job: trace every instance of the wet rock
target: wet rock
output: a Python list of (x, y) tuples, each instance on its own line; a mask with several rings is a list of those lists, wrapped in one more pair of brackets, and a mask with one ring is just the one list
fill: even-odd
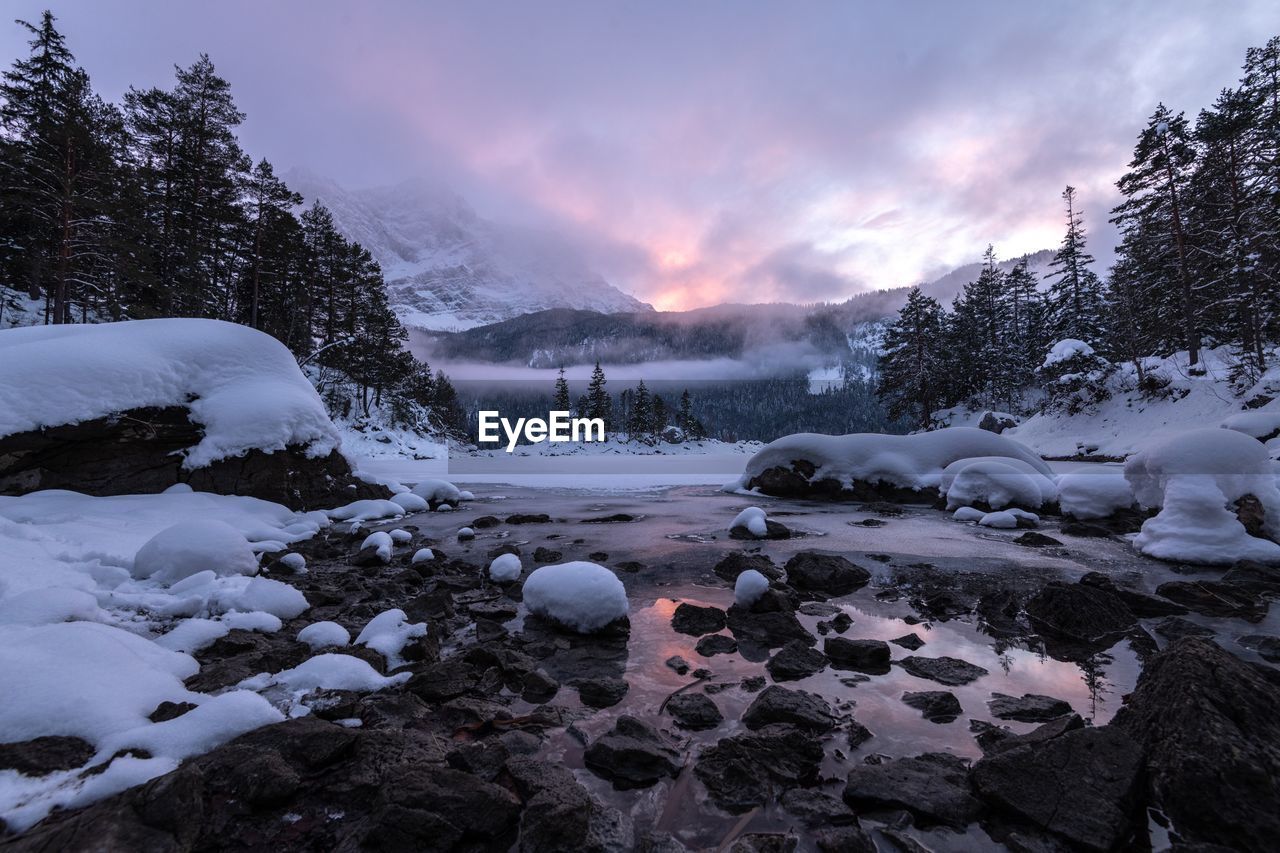
[(829, 704), (820, 695), (798, 690), (792, 690), (772, 684), (757, 696), (743, 714), (742, 721), (749, 729), (758, 729), (774, 723), (784, 723), (794, 725), (820, 733), (829, 731), (835, 726), (836, 718)]
[(1181, 605), (1167, 599), (1116, 586), (1111, 578), (1096, 572), (1090, 572), (1080, 578), (1078, 583), (1113, 592), (1120, 598), (1135, 616), (1141, 619), (1186, 614), (1188, 609)]
[(26, 741), (13, 743), (0, 743), (0, 770), (12, 770), (28, 776), (42, 776), (52, 772), (75, 769), (87, 763), (97, 752), (94, 746), (79, 738), (68, 736), (45, 736)]
[(729, 535), (732, 540), (757, 540), (761, 539), (772, 540), (783, 540), (791, 538), (792, 534), (789, 528), (782, 524), (771, 519), (766, 519), (766, 533), (763, 537), (757, 536), (745, 526), (730, 527)]
[(795, 835), (780, 833), (748, 833), (738, 838), (728, 849), (728, 853), (791, 853), (797, 849), (799, 840)]
[(1016, 544), (1027, 547), (1032, 547), (1037, 548), (1059, 546), (1063, 544), (1061, 541), (1047, 535), (1032, 531), (1027, 531), (1012, 541)]
[(971, 730), (976, 732), (976, 739), (984, 752), (990, 754), (1023, 745), (1036, 744), (1049, 740), (1069, 731), (1073, 731), (1084, 727), (1084, 720), (1078, 715), (1073, 713), (1052, 720), (1025, 734), (1015, 735), (1007, 728), (976, 720), (970, 720)]
[(152, 723), (157, 723), (171, 720), (183, 715), (196, 708), (195, 704), (187, 702), (174, 702), (166, 701), (160, 703), (148, 718)]
[(535, 670), (526, 674), (523, 679), (521, 694), (523, 700), (532, 703), (543, 703), (553, 698), (559, 689), (559, 683), (542, 670)]
[(955, 658), (947, 657), (927, 658), (915, 656), (909, 656), (895, 662), (910, 674), (950, 686), (962, 686), (988, 674), (985, 668)]
[(760, 611), (742, 608), (735, 604), (727, 612), (727, 627), (741, 646), (751, 645), (767, 649), (780, 647), (793, 639), (813, 643), (815, 638), (799, 621), (792, 612), (785, 610)]
[(469, 526), (476, 529), (485, 529), (498, 526), (502, 522), (497, 517), (490, 515), (485, 515), (477, 518), (472, 521)]
[(858, 826), (841, 826), (822, 829), (815, 833), (815, 842), (820, 853), (877, 853), (877, 847), (875, 841), (865, 830)]
[(962, 714), (963, 710), (956, 696), (948, 691), (906, 692), (902, 698), (903, 703), (921, 712), (922, 716), (931, 722), (943, 724), (952, 722)]
[(1070, 584), (1056, 581), (1048, 584), (1026, 604), (1026, 612), (1032, 624), (1040, 633), (1071, 642), (1094, 645), (1117, 639), (1136, 622), (1134, 614), (1113, 591), (1084, 584)]
[(818, 790), (806, 789), (790, 789), (781, 796), (781, 804), (784, 809), (799, 818), (804, 825), (811, 828), (826, 826), (844, 826), (856, 824), (856, 816), (842, 800)]
[(889, 671), (891, 654), (888, 644), (881, 640), (863, 639), (854, 640), (841, 637), (830, 637), (825, 639), (823, 648), (826, 655), (836, 669), (851, 669), (876, 674), (882, 674)]
[(751, 569), (758, 571), (771, 581), (781, 578), (781, 572), (778, 568), (767, 556), (759, 554), (747, 554), (739, 552), (732, 552), (719, 561), (713, 569), (714, 574), (726, 581), (734, 582), (742, 572)]
[(835, 596), (845, 595), (868, 583), (870, 579), (870, 573), (841, 556), (808, 551), (795, 554), (785, 565), (788, 583), (797, 589)]
[(693, 636), (700, 636), (716, 632), (724, 629), (726, 624), (726, 612), (718, 608), (708, 606), (704, 607), (684, 602), (677, 606), (672, 616), (672, 628), (677, 632)]
[(1062, 534), (1086, 538), (1110, 538), (1113, 532), (1106, 527), (1094, 523), (1071, 520), (1064, 520), (1060, 528)]
[(1181, 617), (1172, 616), (1163, 619), (1154, 626), (1154, 631), (1169, 641), (1173, 641), (1186, 637), (1210, 637), (1214, 636), (1214, 630)]
[(755, 731), (721, 739), (717, 744), (701, 752), (694, 767), (694, 773), (704, 784), (712, 801), (730, 813), (741, 813), (767, 802), (786, 789), (811, 785), (816, 781), (823, 756), (823, 747), (818, 737), (810, 731), (793, 725), (772, 724)]
[(843, 798), (853, 809), (905, 809), (926, 824), (944, 824), (959, 828), (977, 819), (982, 811), (982, 805), (970, 792), (967, 766), (960, 758), (944, 753), (929, 753), (911, 758), (905, 758), (874, 765), (865, 765), (852, 769), (847, 777)]
[(405, 689), (427, 702), (434, 703), (445, 702), (463, 695), (477, 686), (480, 679), (480, 673), (471, 665), (459, 660), (450, 660), (429, 665), (421, 669), (406, 682)]
[(802, 603), (797, 609), (800, 614), (808, 616), (827, 617), (835, 616), (837, 614), (843, 612), (839, 606), (825, 602), (814, 601)]
[(1171, 581), (1160, 585), (1156, 590), (1157, 594), (1200, 614), (1226, 618), (1240, 618), (1250, 622), (1259, 622), (1265, 617), (1269, 604), (1257, 595), (1240, 586), (1219, 581)]
[(664, 777), (674, 777), (680, 769), (678, 752), (654, 727), (632, 716), (624, 715), (619, 717), (613, 729), (593, 742), (584, 752), (584, 761), (588, 769), (611, 782), (616, 789), (624, 790), (651, 786)]
[(1230, 570), (1223, 575), (1221, 581), (1258, 595), (1273, 595), (1280, 594), (1280, 568), (1250, 561), (1242, 561), (1233, 565)]
[(679, 655), (676, 655), (669, 658), (665, 661), (665, 665), (680, 675), (688, 673), (691, 667), (688, 661)]
[(987, 703), (992, 715), (999, 719), (1008, 719), (1023, 722), (1044, 722), (1071, 713), (1072, 709), (1069, 703), (1052, 697), (1036, 694), (1025, 694), (1020, 697), (1015, 697), (999, 693), (992, 693), (994, 698)]
[(1258, 851), (1273, 849), (1280, 830), (1280, 750), (1280, 679), (1263, 674), (1269, 667), (1248, 665), (1210, 641), (1188, 637), (1175, 642), (1147, 662), (1134, 691), (1109, 727), (1123, 730), (1146, 748), (1148, 797), (1167, 815), (1184, 841), (1219, 844), (1236, 849)]
[(927, 643), (914, 632), (888, 641), (894, 644), (912, 651), (917, 650)]
[(359, 550), (357, 554), (350, 558), (349, 563), (354, 566), (363, 568), (383, 566), (390, 563), (390, 556), (383, 557), (376, 545), (370, 545)]
[(774, 681), (787, 681), (805, 678), (826, 668), (828, 661), (825, 655), (802, 640), (795, 640), (782, 647), (766, 664), (766, 668)]
[(766, 687), (767, 681), (764, 676), (757, 675), (743, 678), (740, 685), (745, 692), (758, 692)]
[(563, 552), (539, 546), (535, 550), (532, 557), (534, 562), (543, 563), (553, 563), (563, 559)]
[(1244, 648), (1257, 652), (1265, 661), (1280, 662), (1280, 636), (1255, 634), (1238, 637), (1237, 643)]
[(633, 825), (630, 819), (614, 809), (603, 805), (588, 793), (564, 766), (527, 757), (517, 757), (508, 762), (506, 772), (524, 803), (520, 824), (519, 850), (523, 853), (540, 853), (544, 851), (582, 851), (586, 853), (625, 853), (636, 848)]
[(1002, 636), (1021, 636), (1027, 632), (1020, 621), (1020, 615), (1023, 605), (1018, 595), (1007, 589), (987, 591), (978, 598), (975, 609), (989, 633)]
[(695, 652), (705, 657), (711, 657), (715, 655), (733, 653), (737, 651), (738, 645), (734, 638), (721, 634), (713, 634), (701, 638), (695, 646)]
[(582, 519), (582, 523), (602, 524), (615, 523), (624, 523), (633, 522), (637, 520), (635, 516), (625, 513), (615, 513), (610, 515), (599, 516)]
[(552, 522), (550, 516), (544, 513), (518, 513), (507, 517), (506, 523), (511, 525), (534, 524), (544, 524)]
[(701, 693), (682, 693), (673, 696), (666, 702), (666, 710), (681, 728), (699, 730), (714, 728), (722, 722), (723, 717), (719, 709), (711, 699)]
[(589, 707), (600, 709), (614, 706), (619, 703), (629, 690), (628, 682), (620, 678), (580, 678), (570, 682), (571, 686), (575, 687), (583, 704)]
[(1118, 847), (1131, 835), (1142, 766), (1142, 749), (1123, 731), (1108, 727), (1074, 729), (1039, 743), (1017, 745), (985, 757), (974, 766), (971, 778), (978, 795), (997, 807), (1088, 850), (1107, 851)]
[(485, 782), (467, 773), (447, 768), (402, 766), (386, 778), (370, 815), (374, 828), (366, 839), (367, 845), (382, 849), (440, 849), (513, 836), (518, 822), (519, 802), (512, 793), (496, 784)]

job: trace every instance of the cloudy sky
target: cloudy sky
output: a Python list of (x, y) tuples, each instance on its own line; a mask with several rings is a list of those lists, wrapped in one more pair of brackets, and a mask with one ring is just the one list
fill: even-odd
[[(728, 302), (832, 300), (867, 289), (914, 283), (978, 258), (989, 241), (1003, 258), (1058, 244), (1063, 226), (1059, 195), (1067, 182), (1078, 187), (1099, 259), (1109, 259), (1113, 236), (1104, 220), (1136, 133), (1159, 99), (1192, 115), (1237, 79), (1245, 48), (1280, 32), (1280, 8), (1273, 2), (1028, 3), (1024, 2), (476, 2), (101, 2), (87, 0), (53, 5), (72, 47), (104, 96), (116, 100), (130, 86), (169, 85), (173, 66), (209, 52), (248, 116), (240, 137), (250, 155), (271, 159), (279, 169), (303, 166), (353, 188), (423, 178), (455, 188), (488, 218), (552, 228), (566, 235), (609, 280), (664, 309)], [(6, 64), (26, 49), (19, 28), (0, 24), (0, 59)], [(4, 17), (34, 18), (49, 1), (7, 0)]]

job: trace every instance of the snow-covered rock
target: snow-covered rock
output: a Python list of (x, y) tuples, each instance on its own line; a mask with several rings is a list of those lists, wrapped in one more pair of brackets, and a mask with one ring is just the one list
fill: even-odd
[(1036, 514), (1013, 508), (1004, 510), (987, 513), (977, 520), (979, 526), (1001, 529), (1013, 529), (1019, 527), (1022, 521), (1034, 526), (1038, 524), (1039, 518)]
[(457, 505), (462, 499), (460, 490), (452, 483), (437, 479), (424, 479), (413, 486), (410, 493), (425, 500), (433, 508), (437, 508), (441, 505)]
[(740, 528), (747, 530), (754, 538), (766, 538), (768, 534), (767, 519), (764, 509), (753, 506), (744, 509), (735, 517), (729, 526), (730, 531)]
[(426, 635), (428, 628), (427, 623), (410, 623), (403, 610), (396, 608), (384, 611), (371, 619), (355, 640), (356, 644), (365, 646), (383, 655), (389, 668), (394, 668), (405, 664), (401, 654), (405, 646), (412, 640)]
[(518, 579), (522, 570), (520, 558), (514, 554), (507, 553), (499, 555), (490, 564), (488, 571), (490, 579), (497, 583), (509, 583)]
[(376, 499), (362, 499), (327, 511), (328, 518), (338, 521), (348, 521), (357, 523), (367, 521), (398, 518), (406, 514), (406, 508), (399, 503), (392, 500)]
[(1221, 427), (1242, 433), (1263, 442), (1268, 443), (1280, 436), (1280, 410), (1264, 410), (1238, 413), (1223, 420)]
[(523, 586), (523, 601), (529, 612), (545, 617), (581, 633), (592, 633), (627, 615), (629, 608), (624, 585), (610, 570), (597, 564), (583, 561), (539, 567), (529, 575)]
[(736, 580), (734, 589), (735, 597), (735, 602), (738, 606), (746, 608), (754, 604), (769, 589), (769, 581), (762, 573), (754, 569), (747, 569), (739, 574)]
[(308, 625), (299, 631), (297, 638), (299, 642), (305, 643), (315, 650), (331, 647), (341, 647), (349, 645), (351, 640), (350, 634), (344, 626), (332, 621), (320, 621)]
[(1057, 487), (1053, 479), (1025, 461), (1008, 457), (982, 457), (955, 461), (944, 469), (938, 490), (946, 498), (948, 510), (961, 506), (985, 505), (992, 509), (1000, 509), (1010, 505), (1028, 508), (1037, 508), (1056, 499)]
[(431, 548), (422, 548), (414, 552), (411, 558), (411, 564), (417, 564), (435, 559), (435, 555)]
[(284, 686), (299, 696), (318, 689), (371, 692), (402, 683), (410, 677), (410, 673), (402, 673), (384, 677), (365, 661), (352, 655), (340, 653), (325, 653), (310, 658), (296, 667), (273, 674), (264, 673), (241, 682), (239, 688), (260, 691), (275, 685)]
[(1063, 339), (1053, 344), (1047, 354), (1040, 369), (1048, 368), (1076, 357), (1093, 355), (1095, 351), (1088, 343), (1075, 339)]
[(1108, 517), (1119, 511), (1131, 508), (1135, 503), (1132, 488), (1120, 468), (1099, 468), (1089, 470), (1069, 472), (1060, 476), (1057, 483), (1060, 509), (1063, 514), (1080, 520), (1088, 520)]
[(212, 571), (216, 576), (251, 575), (258, 573), (258, 560), (244, 536), (225, 522), (214, 519), (196, 519), (178, 523), (159, 532), (139, 549), (133, 561), (132, 575), (136, 578), (149, 578), (161, 583), (171, 584), (203, 571)]
[(420, 512), (424, 512), (429, 510), (428, 502), (423, 498), (410, 492), (405, 492), (392, 495), (390, 500), (401, 506), (405, 513)]
[(378, 531), (366, 536), (361, 545), (360, 550), (370, 549), (376, 552), (377, 558), (384, 564), (390, 562), (393, 549), (393, 538), (388, 532)]

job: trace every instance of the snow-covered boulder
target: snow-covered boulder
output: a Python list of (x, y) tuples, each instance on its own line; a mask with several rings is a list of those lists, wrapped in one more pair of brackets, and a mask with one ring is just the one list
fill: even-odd
[(322, 621), (313, 623), (300, 630), (297, 636), (297, 640), (307, 644), (314, 650), (329, 647), (340, 647), (349, 645), (351, 640), (349, 632), (341, 625), (332, 621)]
[(1263, 443), (1241, 432), (1227, 429), (1198, 429), (1160, 440), (1126, 460), (1124, 472), (1138, 502), (1149, 508), (1160, 508), (1159, 514), (1145, 522), (1133, 545), (1140, 551), (1156, 558), (1211, 564), (1228, 564), (1242, 559), (1280, 563), (1280, 492), (1277, 488), (1275, 467)]
[(1221, 423), (1222, 428), (1228, 429), (1242, 433), (1265, 443), (1270, 443), (1273, 439), (1280, 438), (1280, 410), (1267, 410), (1263, 411), (1240, 412), (1227, 418)]
[(1132, 487), (1119, 468), (1100, 468), (1069, 472), (1060, 476), (1057, 483), (1060, 509), (1063, 515), (1080, 520), (1090, 520), (1109, 517), (1119, 512), (1131, 509), (1135, 503)]
[(736, 580), (734, 589), (735, 597), (735, 604), (744, 608), (749, 608), (765, 594), (769, 587), (769, 580), (760, 572), (753, 569), (748, 569), (739, 574)]
[(511, 583), (519, 578), (522, 570), (520, 558), (514, 554), (506, 553), (494, 558), (489, 567), (488, 572), (490, 579), (497, 583)]
[(763, 447), (749, 462), (736, 486), (782, 497), (821, 497), (837, 499), (870, 500), (931, 501), (937, 498), (944, 469), (957, 460), (980, 457), (998, 457), (1018, 460), (1045, 477), (1052, 477), (1049, 467), (1037, 454), (1014, 440), (976, 428), (958, 427), (911, 435), (857, 434), (838, 436), (804, 433), (780, 438)]
[(199, 491), (250, 495), (297, 507), (332, 503), (355, 488), (357, 496), (383, 494), (383, 488), (358, 482), (339, 450), (339, 436), (320, 399), (286, 347), (268, 334), (233, 323), (186, 318), (15, 328), (0, 335), (0, 493), (20, 494), (45, 489), (68, 489), (95, 495), (158, 492), (182, 482)]
[(258, 573), (258, 561), (247, 540), (238, 530), (219, 520), (201, 519), (181, 522), (159, 532), (142, 546), (135, 557), (132, 570), (133, 578), (152, 579), (161, 583), (170, 584), (204, 571), (212, 571), (216, 576), (251, 575)]
[(388, 609), (371, 619), (355, 640), (356, 644), (365, 646), (383, 655), (389, 668), (403, 665), (402, 651), (411, 640), (427, 635), (427, 623), (411, 623), (402, 609)]
[(529, 575), (523, 587), (523, 601), (529, 611), (581, 633), (591, 633), (627, 616), (629, 608), (624, 585), (610, 570), (597, 564), (583, 561), (539, 567)]
[(729, 526), (729, 532), (732, 539), (786, 539), (791, 537), (791, 531), (783, 525), (768, 518), (762, 508), (752, 506), (744, 509), (733, 519)]
[(946, 499), (949, 511), (961, 506), (983, 506), (996, 510), (1009, 506), (1036, 509), (1057, 499), (1057, 488), (1053, 479), (1023, 460), (1007, 457), (981, 457), (954, 461), (943, 470), (939, 490)]
[(462, 492), (453, 484), (444, 480), (434, 479), (424, 479), (413, 486), (410, 493), (426, 501), (431, 510), (436, 510), (445, 505), (454, 508), (462, 501)]

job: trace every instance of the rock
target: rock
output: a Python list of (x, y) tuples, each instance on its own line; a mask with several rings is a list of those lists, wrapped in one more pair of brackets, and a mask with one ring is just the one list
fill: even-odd
[(839, 826), (853, 825), (857, 822), (856, 816), (842, 800), (821, 791), (809, 789), (790, 789), (783, 794), (780, 801), (783, 808), (800, 819), (806, 827)]
[(1112, 531), (1101, 525), (1088, 522), (1069, 520), (1064, 520), (1060, 528), (1062, 534), (1086, 538), (1108, 538), (1112, 537)]
[(559, 683), (542, 670), (535, 670), (525, 674), (522, 685), (521, 698), (525, 701), (538, 704), (548, 701), (555, 696), (559, 689)]
[(675, 776), (680, 771), (679, 753), (653, 726), (629, 715), (619, 717), (613, 729), (593, 742), (584, 752), (584, 761), (588, 769), (611, 782), (616, 790), (650, 787), (662, 778)]
[(669, 658), (665, 661), (665, 665), (680, 675), (688, 673), (691, 667), (688, 661), (678, 655)]
[(1230, 570), (1223, 575), (1221, 581), (1258, 595), (1271, 595), (1280, 594), (1280, 568), (1273, 566), (1247, 561), (1242, 561), (1233, 565)]
[(1062, 546), (1062, 542), (1049, 536), (1033, 531), (1028, 531), (1013, 540), (1015, 544), (1034, 548), (1057, 546)]
[(629, 690), (629, 685), (625, 680), (618, 678), (601, 677), (603, 678), (581, 678), (573, 680), (569, 683), (578, 690), (580, 700), (589, 707), (600, 709), (614, 706), (619, 703)]
[(625, 513), (615, 513), (610, 515), (591, 517), (582, 519), (582, 523), (600, 524), (617, 523), (627, 523), (636, 521), (638, 517)]
[(786, 723), (822, 733), (829, 731), (834, 727), (836, 719), (827, 701), (817, 694), (771, 685), (758, 695), (742, 715), (742, 722), (750, 729), (758, 729), (774, 723)]
[(390, 564), (390, 554), (385, 558), (380, 554), (377, 545), (371, 545), (361, 549), (357, 554), (350, 558), (350, 564), (357, 567), (374, 567)]
[(555, 563), (563, 558), (563, 552), (539, 546), (535, 550), (532, 557), (533, 561), (539, 563)]
[(814, 840), (820, 853), (877, 853), (877, 847), (875, 841), (865, 830), (858, 826), (841, 826), (822, 829), (815, 833)]
[(427, 702), (436, 703), (444, 702), (463, 695), (479, 685), (480, 673), (472, 666), (460, 660), (449, 660), (426, 666), (413, 675), (405, 685), (405, 689)]
[(1089, 572), (1080, 578), (1079, 583), (1115, 593), (1125, 604), (1135, 616), (1141, 619), (1186, 614), (1188, 608), (1163, 598), (1116, 586), (1110, 578), (1097, 572)]
[(786, 681), (803, 679), (818, 672), (827, 667), (827, 657), (821, 652), (801, 640), (794, 640), (784, 646), (767, 661), (766, 668), (774, 681)]
[(889, 672), (890, 662), (890, 648), (884, 641), (867, 639), (853, 640), (841, 637), (829, 637), (824, 640), (824, 652), (836, 669), (849, 669), (877, 674)]
[(191, 471), (182, 468), (183, 450), (201, 442), (203, 430), (185, 406), (134, 409), (107, 417), (0, 437), (0, 494), (14, 495), (49, 489), (67, 489), (90, 495), (157, 493), (182, 482), (196, 491), (254, 497), (286, 505), (294, 510), (338, 506), (362, 499), (387, 499), (392, 495), (387, 487), (363, 482), (354, 475), (345, 457), (337, 449), (324, 457), (310, 458), (305, 447), (291, 446), (271, 453), (256, 449)]
[(506, 523), (511, 525), (534, 524), (544, 524), (552, 522), (550, 516), (544, 513), (518, 513), (507, 517)]
[(919, 756), (852, 768), (847, 778), (843, 798), (853, 809), (905, 809), (925, 823), (942, 824), (960, 828), (977, 819), (983, 809), (981, 803), (971, 795), (968, 780), (968, 768), (960, 758), (944, 753), (928, 753)]
[(755, 731), (721, 739), (718, 743), (700, 753), (694, 767), (694, 774), (705, 784), (709, 796), (716, 805), (732, 813), (741, 813), (767, 802), (786, 789), (810, 785), (816, 782), (823, 755), (823, 747), (818, 737), (810, 731), (793, 725), (772, 724)]
[(1154, 631), (1168, 640), (1173, 641), (1187, 636), (1198, 637), (1212, 637), (1214, 633), (1211, 629), (1181, 617), (1171, 616), (1162, 620), (1154, 626)]
[(790, 834), (776, 833), (749, 833), (741, 836), (728, 848), (728, 853), (793, 853), (797, 848), (800, 840), (795, 836)]
[(472, 521), (469, 526), (476, 529), (485, 529), (498, 526), (502, 522), (497, 517), (490, 515), (485, 515), (477, 518)]
[(519, 853), (540, 853), (544, 851), (582, 851), (586, 853), (626, 853), (637, 848), (632, 821), (616, 809), (605, 806), (589, 794), (565, 767), (529, 757), (517, 757), (508, 762), (506, 772), (525, 803), (520, 823)]
[(739, 552), (734, 552), (727, 555), (716, 564), (712, 571), (720, 578), (733, 583), (743, 571), (750, 569), (758, 571), (771, 581), (781, 578), (781, 572), (773, 562), (767, 556), (760, 554), (747, 554)]
[(1019, 698), (999, 693), (992, 693), (994, 698), (987, 703), (992, 715), (999, 719), (1008, 719), (1024, 722), (1044, 722), (1073, 712), (1069, 703), (1052, 697), (1035, 694), (1025, 694)]
[(723, 630), (726, 625), (726, 612), (716, 607), (704, 607), (685, 602), (678, 605), (672, 616), (672, 628), (677, 632), (693, 636), (700, 636)]
[(785, 565), (788, 583), (797, 589), (822, 593), (834, 596), (845, 595), (868, 583), (871, 573), (840, 556), (809, 551), (795, 554)]
[(920, 711), (924, 718), (935, 723), (943, 724), (952, 722), (962, 714), (963, 710), (956, 696), (948, 691), (925, 691), (921, 692), (908, 692), (903, 695), (902, 700), (906, 705)]
[(894, 644), (912, 651), (917, 650), (927, 643), (914, 632), (888, 641)]
[(909, 656), (895, 662), (912, 675), (950, 686), (962, 686), (988, 674), (985, 668), (951, 657), (926, 658), (915, 656)]
[(1132, 833), (1142, 768), (1142, 749), (1127, 734), (1111, 726), (1075, 729), (1039, 743), (1023, 744), (984, 757), (974, 766), (971, 777), (975, 789), (983, 799), (1087, 850), (1108, 851), (1119, 847)]
[(1008, 414), (989, 411), (984, 413), (978, 424), (978, 428), (980, 429), (999, 434), (1006, 430), (1017, 426), (1017, 420)]
[(830, 617), (843, 612), (839, 606), (826, 602), (813, 601), (802, 603), (797, 610), (801, 615), (823, 617)]
[[(800, 640), (812, 644), (816, 639), (799, 621), (793, 613), (785, 610), (761, 611), (744, 609), (735, 604), (727, 610), (727, 627), (741, 646), (750, 645), (767, 649), (779, 647), (793, 640)], [(765, 601), (763, 597), (757, 606)]]
[(1134, 691), (1108, 728), (1119, 728), (1147, 748), (1147, 795), (1168, 817), (1184, 841), (1221, 844), (1234, 849), (1257, 851), (1273, 849), (1280, 830), (1280, 747), (1280, 679), (1263, 673), (1270, 668), (1246, 664), (1210, 641), (1184, 637), (1147, 661)]
[(666, 710), (682, 728), (697, 730), (716, 728), (724, 718), (719, 709), (711, 699), (701, 693), (682, 693), (673, 696), (666, 702)]
[(1244, 648), (1257, 652), (1265, 661), (1280, 662), (1280, 636), (1255, 634), (1238, 637), (1237, 643)]
[(1250, 622), (1259, 622), (1265, 617), (1269, 604), (1257, 595), (1238, 585), (1206, 580), (1202, 581), (1169, 581), (1157, 587), (1157, 594), (1200, 614), (1226, 618), (1240, 618)]
[(722, 634), (712, 634), (701, 638), (695, 646), (695, 652), (705, 657), (711, 657), (717, 654), (732, 653), (737, 652), (738, 644), (733, 638)]
[(1084, 584), (1070, 584), (1055, 581), (1048, 584), (1025, 605), (1026, 612), (1033, 626), (1041, 633), (1067, 641), (1093, 645), (1117, 639), (1136, 622), (1134, 614), (1114, 592)]
[(9, 743), (0, 743), (0, 770), (12, 770), (28, 776), (42, 776), (57, 771), (71, 770), (83, 766), (97, 753), (96, 747), (79, 738), (68, 736), (42, 736), (28, 741)]
[(1066, 732), (1084, 728), (1084, 720), (1075, 713), (1056, 718), (1025, 734), (1016, 735), (1006, 728), (976, 720), (970, 720), (971, 729), (977, 733), (976, 738), (984, 752), (990, 754), (1022, 745), (1042, 743)]

